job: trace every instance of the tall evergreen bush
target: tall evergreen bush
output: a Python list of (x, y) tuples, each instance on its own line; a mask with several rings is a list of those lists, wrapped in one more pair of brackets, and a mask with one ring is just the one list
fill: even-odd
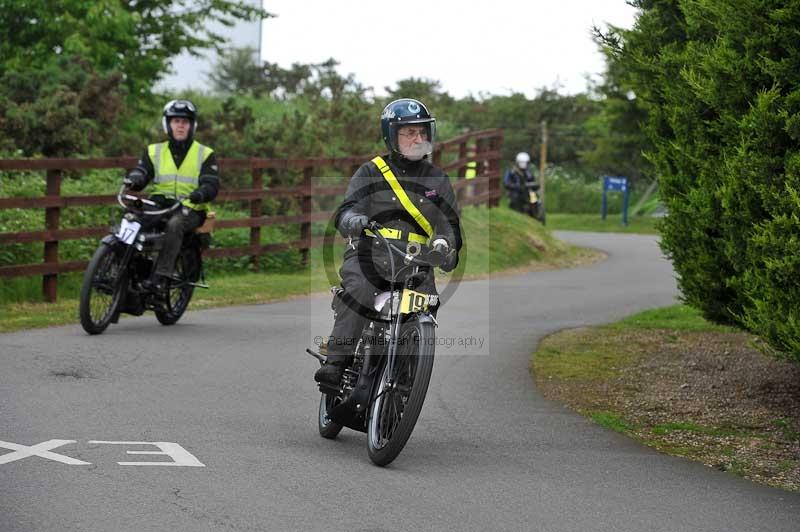
[(644, 127), (655, 148), (648, 154), (659, 176), (662, 196), (670, 212), (663, 223), (662, 247), (674, 263), (684, 299), (714, 321), (733, 324), (762, 336), (772, 347), (800, 361), (800, 162), (800, 3), (771, 0), (640, 0), (636, 5), (642, 10), (632, 30), (613, 29), (600, 37), (631, 88), (645, 104), (649, 117)]

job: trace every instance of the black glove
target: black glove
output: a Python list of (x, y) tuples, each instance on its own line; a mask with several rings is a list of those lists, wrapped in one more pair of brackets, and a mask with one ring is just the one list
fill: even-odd
[(353, 236), (359, 236), (365, 228), (367, 228), (369, 224), (369, 218), (365, 215), (355, 214), (346, 219), (346, 231), (348, 235)]
[(455, 269), (459, 261), (458, 252), (453, 248), (446, 256), (440, 267), (444, 272), (449, 272)]
[(192, 192), (188, 197), (189, 201), (195, 204), (202, 203), (204, 198), (202, 192), (198, 189)]
[(138, 169), (135, 169), (128, 173), (128, 174), (122, 183), (126, 185), (126, 187), (136, 191), (140, 190), (146, 186), (147, 182), (146, 176)]
[[(432, 247), (435, 248), (439, 247), (439, 249), (445, 254), (451, 250), (452, 246), (449, 238), (443, 235), (434, 235), (430, 241)], [(442, 248), (439, 246), (445, 246)]]

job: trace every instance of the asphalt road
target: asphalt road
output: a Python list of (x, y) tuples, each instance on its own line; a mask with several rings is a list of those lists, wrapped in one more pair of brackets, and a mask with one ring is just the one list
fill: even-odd
[(800, 531), (800, 496), (763, 486), (681, 459), (659, 454), (540, 397), (528, 372), (529, 357), (540, 337), (557, 329), (611, 321), (640, 309), (671, 304), (677, 294), (672, 270), (651, 236), (572, 233), (563, 238), (607, 251), (609, 259), (593, 266), (463, 283), (440, 312), (439, 347), (429, 394), (414, 434), (400, 457), (385, 470), (372, 465), (367, 456), (365, 435), (345, 429), (335, 442), (319, 438), (316, 426), (318, 395), (311, 377), (317, 363), (302, 352), (318, 336), (330, 331), (329, 298), (320, 296), (265, 305), (191, 312), (175, 327), (160, 327), (152, 315), (124, 320), (99, 337), (89, 337), (76, 325), (0, 336), (0, 531), (50, 531), (357, 530), (720, 531)]

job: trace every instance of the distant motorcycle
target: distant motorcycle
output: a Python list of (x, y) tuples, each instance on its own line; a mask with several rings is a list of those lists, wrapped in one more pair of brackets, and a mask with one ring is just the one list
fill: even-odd
[(139, 316), (147, 310), (153, 310), (159, 322), (165, 325), (172, 325), (180, 319), (188, 306), (195, 287), (209, 288), (199, 280), (204, 278), (201, 250), (208, 245), (209, 234), (195, 232), (185, 238), (176, 261), (173, 278), (161, 292), (143, 289), (141, 282), (151, 277), (157, 255), (163, 245), (165, 216), (182, 207), (179, 199), (170, 207), (158, 210), (155, 202), (127, 194), (124, 185), (117, 195), (118, 203), (127, 210), (120, 223), (104, 238), (94, 254), (85, 272), (80, 295), (80, 321), (83, 328), (89, 334), (100, 334), (112, 323), (116, 323), (121, 312)]
[(541, 201), (538, 191), (540, 187), (537, 182), (526, 182), (526, 189), (528, 193), (528, 200), (524, 207), (526, 213), (530, 216), (544, 224), (545, 222), (545, 212), (543, 203)]
[[(448, 250), (441, 244), (430, 248), (410, 241), (405, 250), (398, 248), (379, 233), (380, 225), (372, 221), (370, 227), (378, 241), (390, 250), (391, 276), (391, 290), (375, 296), (374, 312), (368, 316), (368, 321), (356, 346), (352, 363), (345, 370), (337, 387), (319, 383), (321, 394), (318, 416), (318, 430), (323, 438), (334, 439), (344, 426), (367, 434), (368, 457), (377, 465), (386, 466), (398, 456), (412, 433), (424, 402), (433, 367), (436, 321), (431, 310), (438, 305), (438, 296), (414, 291), (432, 273), (432, 268), (441, 264)], [(335, 286), (332, 308), (336, 308), (344, 290)], [(308, 353), (325, 363), (325, 354), (306, 349)], [(404, 282), (399, 282), (400, 274), (410, 268), (410, 274)], [(404, 264), (395, 268), (395, 256)], [(430, 271), (420, 271), (420, 266), (431, 266)]]

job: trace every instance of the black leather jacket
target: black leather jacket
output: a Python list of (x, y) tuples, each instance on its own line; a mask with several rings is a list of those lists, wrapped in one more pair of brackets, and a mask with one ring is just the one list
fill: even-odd
[[(420, 161), (410, 161), (393, 154), (382, 156), (411, 200), (433, 227), (435, 235), (444, 236), (455, 250), (461, 250), (462, 240), (456, 198), (449, 179), (445, 172), (424, 159)], [(361, 166), (351, 178), (344, 200), (336, 211), (335, 222), (337, 228), (343, 236), (347, 237), (347, 222), (352, 216), (361, 214), (389, 228), (426, 235), (424, 231), (402, 205), (376, 165), (370, 161)], [(375, 239), (362, 234), (352, 240), (356, 249), (348, 248), (344, 258), (354, 254), (379, 254), (387, 253), (384, 247), (375, 245)]]

